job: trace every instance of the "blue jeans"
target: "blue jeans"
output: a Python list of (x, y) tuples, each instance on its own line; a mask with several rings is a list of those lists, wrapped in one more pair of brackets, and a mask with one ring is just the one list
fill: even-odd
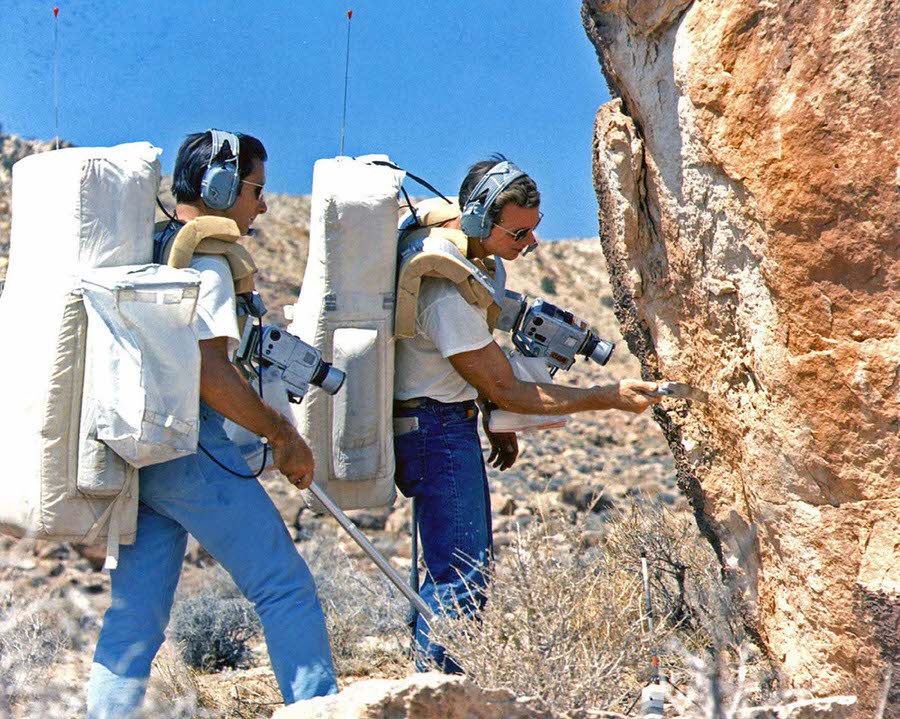
[[(140, 469), (140, 503), (135, 544), (121, 547), (118, 568), (111, 572), (111, 605), (105, 615), (92, 666), (88, 689), (88, 719), (110, 719), (130, 716), (143, 700), (152, 661), (163, 641), (184, 556), (188, 532), (194, 536), (231, 575), (241, 592), (254, 604), (263, 626), (271, 663), (285, 703), (337, 692), (337, 688), (324, 618), (311, 573), (295, 547), (280, 515), (258, 480), (239, 478), (220, 468), (202, 453)], [(222, 416), (201, 403), (200, 443), (220, 462), (243, 474), (252, 473), (224, 431)]]
[[(419, 595), (438, 614), (456, 615), (458, 609), (469, 616), (484, 605), (486, 580), (483, 570), (492, 558), (492, 544), (490, 495), (477, 427), (477, 411), (474, 402), (446, 404), (425, 399), (418, 408), (397, 407), (394, 418), (415, 418), (404, 420), (407, 425), (418, 423), (418, 428), (404, 427), (395, 435), (396, 483), (402, 494), (416, 499), (418, 528), (427, 571)], [(420, 615), (416, 628), (416, 667), (424, 671), (430, 658), (446, 673), (462, 673), (461, 669), (439, 644), (430, 641), (428, 623)]]

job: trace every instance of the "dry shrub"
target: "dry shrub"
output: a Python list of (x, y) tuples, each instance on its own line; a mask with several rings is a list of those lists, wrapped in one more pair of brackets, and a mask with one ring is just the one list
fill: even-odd
[(274, 677), (268, 668), (260, 668), (238, 673), (225, 672), (213, 674), (199, 673), (187, 666), (175, 650), (165, 644), (155, 661), (146, 700), (139, 715), (141, 718), (160, 717), (167, 719), (223, 719), (227, 717), (240, 717), (244, 719), (266, 719), (284, 703)]
[(60, 590), (45, 594), (44, 598), (35, 600), (34, 593), (22, 591), (21, 578), (15, 566), (18, 561), (27, 561), (31, 546), (25, 540), (0, 561), (0, 718), (41, 716), (49, 718), (78, 716), (84, 712), (84, 699), (80, 694), (75, 696), (57, 675), (65, 652), (83, 650), (92, 644), (99, 621), (85, 598), (76, 591)]
[(209, 570), (206, 583), (200, 590), (190, 594), (180, 594), (175, 602), (169, 635), (178, 647), (182, 658), (189, 667), (207, 672), (250, 666), (252, 655), (250, 643), (261, 632), (261, 623), (251, 603), (242, 596), (223, 568), (217, 566)]
[(239, 717), (243, 719), (267, 719), (277, 709), (283, 706), (283, 699), (274, 676), (268, 667), (243, 671), (230, 677), (224, 674), (198, 676), (198, 682), (200, 689), (202, 705), (206, 707), (215, 707), (220, 717)]
[(142, 716), (163, 716), (167, 718), (182, 717), (189, 719), (196, 717), (210, 717), (217, 716), (207, 709), (211, 705), (204, 700), (196, 671), (187, 666), (174, 648), (166, 642), (161, 649), (154, 661), (146, 699), (142, 708)]
[[(652, 677), (651, 655), (660, 651), (665, 673), (678, 685), (693, 681), (693, 672), (687, 667), (682, 648), (716, 647), (729, 656), (737, 656), (740, 639), (728, 591), (722, 587), (714, 555), (688, 522), (655, 505), (643, 504), (612, 518), (602, 541), (584, 542), (584, 518), (572, 524), (561, 518), (545, 517), (520, 532), (492, 569), (486, 608), (472, 619), (439, 619), (434, 633), (475, 683), (485, 687), (505, 687), (519, 696), (541, 696), (558, 712), (593, 708), (627, 713)], [(649, 558), (656, 627), (649, 633), (645, 615), (640, 556), (643, 551)]]
[(746, 638), (740, 609), (741, 600), (737, 590), (724, 582), (721, 570), (709, 544), (701, 538), (693, 520), (688, 515), (672, 513), (659, 504), (643, 501), (633, 505), (630, 511), (617, 514), (608, 531), (604, 547), (608, 562), (634, 572), (640, 572), (642, 555), (647, 558), (654, 616), (669, 628), (678, 630), (677, 637), (688, 651), (700, 651), (706, 647), (729, 651), (736, 656)]

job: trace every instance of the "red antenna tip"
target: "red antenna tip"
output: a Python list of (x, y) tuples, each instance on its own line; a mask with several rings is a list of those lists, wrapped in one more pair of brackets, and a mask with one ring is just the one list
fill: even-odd
[(59, 11), (59, 7), (54, 7), (53, 10), (54, 17), (58, 17)]
[(348, 10), (347, 14), (348, 20), (352, 18), (353, 11), (352, 10)]

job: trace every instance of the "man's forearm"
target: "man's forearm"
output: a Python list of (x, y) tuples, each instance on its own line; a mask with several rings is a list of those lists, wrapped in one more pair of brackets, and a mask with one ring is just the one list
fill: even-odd
[(515, 381), (507, 387), (496, 387), (489, 391), (489, 399), (501, 409), (524, 414), (561, 415), (584, 411), (615, 409), (624, 408), (620, 400), (619, 388), (617, 384), (584, 388), (562, 385), (534, 383)]
[(508, 360), (498, 345), (493, 342), (483, 348), (451, 355), (448, 359), (456, 371), (483, 396), (502, 409), (522, 414), (536, 414), (561, 415), (584, 411), (616, 409), (640, 413), (661, 399), (651, 395), (657, 388), (657, 383), (634, 380), (625, 380), (607, 385), (585, 388), (547, 383), (531, 383), (520, 380), (516, 377)]
[(223, 352), (202, 352), (200, 387), (200, 396), (203, 402), (224, 416), (254, 433), (265, 437), (274, 442), (285, 430), (288, 420), (264, 402)]

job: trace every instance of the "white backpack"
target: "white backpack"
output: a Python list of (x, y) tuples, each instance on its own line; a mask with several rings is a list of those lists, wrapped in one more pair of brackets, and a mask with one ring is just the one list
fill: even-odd
[[(0, 530), (13, 535), (85, 543), (107, 540), (109, 567), (115, 566), (118, 544), (134, 541), (138, 501), (137, 466), (178, 456), (196, 439), (197, 404), (190, 395), (192, 361), (199, 365), (199, 352), (192, 324), (198, 284), (196, 272), (151, 266), (154, 205), (160, 179), (159, 150), (145, 141), (108, 148), (72, 148), (25, 157), (13, 167), (12, 228), (8, 275), (0, 301), (0, 334), (3, 338), (0, 370)], [(166, 348), (183, 365), (178, 375), (189, 383), (169, 390), (186, 395), (193, 414), (172, 412), (165, 399), (158, 403), (150, 380), (160, 365), (134, 339), (134, 320), (145, 323), (150, 316), (167, 325)], [(173, 453), (147, 451), (177, 436), (182, 444)], [(91, 318), (85, 309), (86, 289)]]
[[(321, 350), (324, 359), (347, 373), (345, 384), (334, 396), (312, 386), (300, 405), (294, 405), (294, 419), (300, 433), (308, 440), (315, 457), (315, 482), (339, 507), (350, 509), (391, 505), (395, 497), (392, 418), (394, 370), (393, 331), (399, 190), (406, 172), (371, 162), (388, 160), (384, 155), (355, 158), (341, 157), (316, 161), (313, 176), (309, 255), (299, 298), (294, 306), (288, 331)], [(307, 492), (306, 501), (316, 505)]]

